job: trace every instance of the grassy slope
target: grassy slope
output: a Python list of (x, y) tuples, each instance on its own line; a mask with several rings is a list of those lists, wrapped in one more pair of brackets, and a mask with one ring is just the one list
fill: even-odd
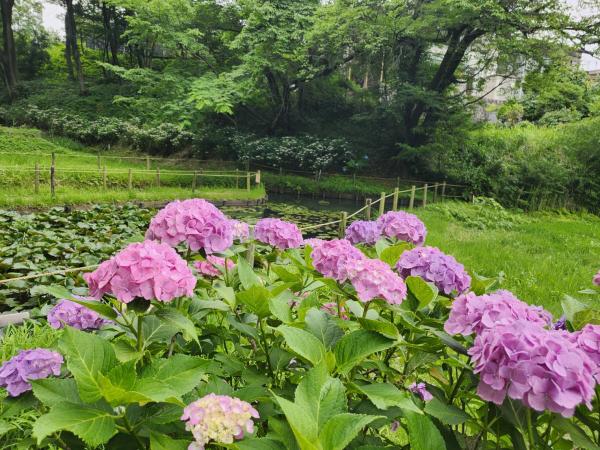
[[(0, 127), (0, 206), (32, 206), (53, 204), (140, 200), (156, 200), (180, 198), (191, 196), (192, 174), (185, 175), (164, 173), (164, 169), (177, 168), (163, 161), (151, 161), (153, 170), (158, 164), (162, 171), (160, 188), (155, 186), (155, 174), (133, 174), (134, 190), (127, 190), (128, 169), (146, 170), (145, 155), (136, 154), (129, 150), (117, 149), (111, 152), (102, 151), (101, 166), (106, 166), (108, 173), (107, 189), (103, 189), (102, 172), (98, 170), (98, 149), (86, 147), (64, 138), (51, 138), (34, 129)], [(253, 189), (249, 192), (243, 189), (236, 189), (235, 179), (205, 178), (201, 180), (196, 195), (215, 200), (226, 199), (253, 199), (260, 198), (265, 194), (262, 188)], [(57, 196), (53, 200), (50, 195), (49, 174), (50, 158), (45, 154), (56, 153)], [(36, 195), (33, 186), (34, 172), (30, 170), (14, 170), (14, 168), (29, 169), (34, 167), (37, 162), (41, 168), (40, 193)], [(117, 159), (124, 156), (140, 158), (138, 159)], [(241, 188), (246, 186), (242, 177), (239, 184)], [(120, 170), (121, 173), (113, 174), (110, 170)]]
[(468, 227), (458, 221), (449, 219), (438, 212), (425, 209), (417, 212), (429, 229), (427, 242), (454, 256), (467, 267), (482, 275), (493, 276), (504, 271), (505, 277), (502, 287), (511, 290), (527, 303), (543, 305), (556, 315), (560, 312), (560, 302), (564, 294), (576, 295), (579, 290), (592, 288), (592, 278), (600, 267), (600, 218), (593, 216), (560, 215), (556, 214), (534, 215), (530, 221), (515, 225), (510, 229), (493, 229), (479, 230)]

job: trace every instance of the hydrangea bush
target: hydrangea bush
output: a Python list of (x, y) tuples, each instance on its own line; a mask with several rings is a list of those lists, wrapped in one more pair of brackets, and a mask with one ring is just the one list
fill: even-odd
[[(193, 213), (179, 210), (181, 203), (166, 207), (153, 222), (146, 242), (131, 244), (85, 276), (91, 298), (76, 296), (60, 286), (41, 288), (59, 300), (48, 314), (48, 321), (62, 335), (54, 348), (24, 350), (0, 366), (0, 385), (8, 390), (0, 411), (31, 410), (31, 421), (20, 429), (24, 441), (43, 448), (163, 449), (372, 450), (391, 448), (442, 449), (537, 449), (600, 448), (598, 389), (600, 354), (600, 331), (595, 312), (571, 297), (564, 300), (565, 317), (557, 322), (546, 310), (525, 304), (508, 291), (497, 290), (499, 281), (468, 273), (459, 262), (435, 248), (422, 246), (427, 231), (410, 218), (408, 228), (421, 230), (407, 240), (396, 215), (375, 245), (363, 245), (367, 239), (305, 240), (295, 225), (278, 220), (261, 220), (253, 229), (235, 224), (199, 199), (190, 205), (204, 205)], [(233, 235), (224, 249), (220, 225), (226, 222)], [(346, 235), (354, 237), (361, 226), (354, 226)]]

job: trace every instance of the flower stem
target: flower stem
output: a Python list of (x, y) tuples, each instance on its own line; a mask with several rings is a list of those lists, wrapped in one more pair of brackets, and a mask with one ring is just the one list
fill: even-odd
[(137, 349), (141, 354), (143, 347), (143, 331), (142, 329), (143, 317), (142, 315), (138, 315), (137, 332)]
[(528, 431), (529, 446), (530, 450), (535, 448), (535, 444), (533, 428), (531, 414), (531, 409), (526, 407), (527, 433)]
[(141, 450), (145, 450), (147, 448), (146, 447), (134, 430), (131, 426), (126, 416), (127, 415), (123, 415), (123, 419), (125, 428), (134, 438), (138, 446)]
[(371, 303), (370, 302), (366, 302), (363, 311), (362, 318), (366, 318), (367, 314), (369, 308)]
[(274, 383), (275, 382), (275, 378), (272, 366), (270, 360), (270, 356), (267, 343), (262, 320), (259, 317), (258, 322), (259, 328), (262, 340), (263, 349), (266, 357), (266, 360), (269, 374)]

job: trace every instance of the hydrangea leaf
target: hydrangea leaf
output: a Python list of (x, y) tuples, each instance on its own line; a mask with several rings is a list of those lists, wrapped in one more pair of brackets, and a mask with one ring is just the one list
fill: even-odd
[(318, 440), (318, 432), (317, 425), (306, 411), (296, 404), (284, 398), (274, 395), (275, 400), (277, 401), (285, 416), (293, 432), (299, 446), (301, 450), (324, 450)]
[(262, 286), (255, 285), (247, 289), (236, 294), (236, 297), (239, 302), (243, 304), (253, 313), (262, 318), (270, 315), (269, 300), (272, 296), (269, 290)]
[(80, 396), (82, 400), (89, 403), (94, 402), (102, 397), (102, 388), (99, 382), (98, 373), (107, 373), (113, 368), (117, 361), (113, 347), (107, 341), (96, 335), (83, 332), (70, 327), (66, 327), (59, 342), (59, 347), (62, 353), (66, 356), (67, 366), (69, 370), (73, 375), (77, 383)]
[(320, 430), (329, 419), (333, 416), (347, 411), (347, 404), (344, 385), (339, 379), (330, 377), (324, 364), (320, 364), (308, 372), (299, 384), (295, 393), (295, 402), (305, 413), (310, 415), (313, 421)]
[(386, 248), (382, 250), (378, 257), (385, 262), (393, 268), (395, 268), (396, 264), (403, 252), (412, 248), (412, 245), (406, 242), (402, 242)]
[(254, 286), (262, 286), (263, 284), (261, 280), (247, 261), (243, 258), (238, 258), (237, 267), (238, 274), (241, 284), (246, 291)]
[(164, 307), (157, 310), (155, 314), (162, 321), (182, 331), (183, 336), (186, 341), (190, 341), (192, 340), (199, 344), (198, 334), (194, 323), (182, 313), (173, 307)]
[(363, 318), (358, 318), (358, 320), (361, 325), (363, 329), (377, 332), (390, 339), (399, 340), (401, 336), (396, 326), (392, 323), (381, 318), (378, 320), (374, 320)]
[(337, 371), (343, 374), (348, 372), (355, 366), (371, 354), (387, 349), (394, 345), (393, 341), (378, 333), (373, 331), (363, 330), (357, 330), (343, 337), (336, 345), (334, 349), (337, 365)]
[(337, 325), (332, 317), (328, 314), (315, 308), (311, 308), (307, 313), (305, 317), (305, 322), (307, 330), (320, 340), (326, 347), (327, 349), (331, 349), (344, 334), (342, 329)]
[(322, 342), (317, 339), (314, 335), (304, 330), (285, 325), (281, 325), (277, 329), (283, 336), (289, 348), (295, 353), (315, 365), (322, 361), (325, 357), (326, 350)]
[(388, 408), (397, 407), (405, 411), (410, 411), (418, 414), (422, 414), (422, 412), (414, 402), (409, 394), (400, 390), (394, 385), (387, 383), (379, 383), (375, 384), (368, 384), (354, 387), (361, 392), (380, 410), (387, 410)]
[(114, 309), (100, 301), (86, 300), (76, 297), (67, 289), (64, 286), (52, 285), (50, 286), (37, 286), (37, 293), (46, 293), (58, 299), (66, 299), (75, 303), (82, 305), (108, 319), (113, 320), (118, 316)]
[(46, 405), (50, 406), (67, 401), (74, 403), (81, 403), (75, 380), (71, 378), (64, 379), (50, 378), (34, 380), (29, 381), (32, 386), (33, 392), (36, 398)]
[(571, 421), (568, 420), (561, 417), (555, 417), (553, 423), (556, 428), (568, 436), (568, 438), (573, 443), (575, 447), (584, 449), (595, 450), (600, 450), (599, 446), (593, 443), (582, 429)]
[(319, 435), (319, 439), (323, 448), (329, 450), (341, 450), (345, 449), (364, 427), (376, 419), (381, 418), (377, 416), (362, 415), (358, 414), (345, 413), (339, 414), (331, 418), (324, 426)]
[(173, 439), (163, 433), (159, 433), (151, 431), (150, 434), (150, 450), (187, 450), (190, 441), (183, 440), (179, 440)]
[(47, 414), (40, 417), (33, 425), (33, 435), (37, 440), (39, 446), (44, 438), (55, 432), (62, 430), (66, 430), (75, 434), (91, 447), (96, 447), (107, 442), (117, 431), (115, 421), (115, 417), (108, 411), (85, 405), (67, 402), (54, 405)]
[(183, 395), (189, 392), (205, 379), (204, 375), (215, 370), (215, 362), (198, 357), (178, 354), (166, 359), (160, 359), (153, 361), (151, 365), (144, 371), (143, 378), (153, 378), (160, 381), (168, 386), (178, 395)]
[(282, 443), (267, 437), (263, 438), (247, 438), (233, 444), (227, 444), (223, 447), (237, 450), (286, 450)]
[(444, 403), (436, 397), (427, 402), (424, 409), (426, 413), (436, 418), (446, 425), (458, 425), (466, 422), (469, 418), (468, 414), (467, 414), (456, 406)]
[(405, 417), (409, 434), (409, 441), (411, 450), (429, 450), (433, 449), (438, 450), (445, 450), (446, 446), (443, 438), (440, 432), (428, 416), (416, 414), (411, 412), (405, 412)]
[(408, 276), (405, 281), (408, 289), (411, 294), (417, 299), (419, 308), (424, 308), (436, 298), (438, 294), (438, 290), (433, 286), (422, 279), (423, 278), (412, 276)]

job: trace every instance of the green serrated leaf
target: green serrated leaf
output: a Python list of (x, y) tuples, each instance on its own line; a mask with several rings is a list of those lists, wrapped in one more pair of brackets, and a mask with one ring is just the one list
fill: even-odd
[(189, 440), (177, 440), (170, 437), (164, 434), (152, 431), (150, 433), (150, 450), (186, 450), (189, 445)]
[(358, 434), (361, 430), (372, 422), (381, 417), (347, 413), (343, 413), (332, 417), (325, 425), (319, 434), (319, 440), (323, 448), (329, 450), (342, 450), (347, 447), (350, 443)]
[(396, 340), (400, 339), (400, 334), (396, 326), (392, 323), (388, 321), (381, 318), (379, 320), (375, 320), (363, 318), (358, 318), (358, 320), (361, 325), (363, 329), (377, 332), (386, 337), (391, 339)]
[(246, 291), (254, 286), (258, 286), (262, 287), (263, 284), (261, 280), (247, 261), (243, 258), (239, 258), (237, 264), (237, 269), (239, 278), (242, 285)]
[(155, 314), (158, 319), (181, 331), (185, 340), (190, 341), (192, 340), (199, 344), (198, 334), (194, 323), (182, 313), (173, 307), (166, 306), (157, 310)]
[(426, 413), (436, 418), (446, 425), (458, 425), (468, 421), (470, 416), (456, 406), (447, 404), (435, 397), (427, 402), (424, 409)]
[(410, 293), (416, 298), (418, 302), (419, 308), (424, 308), (436, 298), (438, 294), (438, 290), (432, 285), (428, 283), (420, 277), (409, 276), (404, 280)]
[(65, 379), (50, 378), (46, 379), (32, 380), (29, 382), (32, 386), (33, 392), (36, 398), (49, 407), (66, 401), (74, 403), (81, 403), (75, 380), (71, 378)]
[(321, 341), (327, 349), (331, 349), (344, 334), (342, 329), (337, 325), (332, 317), (326, 313), (315, 308), (311, 308), (306, 314), (305, 319), (306, 329)]
[(405, 412), (404, 414), (407, 424), (409, 435), (409, 442), (411, 450), (445, 450), (446, 446), (442, 436), (437, 428), (428, 416), (416, 414), (411, 412)]
[(42, 293), (46, 293), (53, 296), (58, 299), (66, 299), (79, 304), (95, 312), (108, 319), (113, 320), (117, 318), (117, 314), (115, 310), (109, 306), (99, 301), (82, 300), (82, 299), (74, 296), (69, 290), (62, 286), (54, 285), (49, 286), (38, 286), (37, 292)]
[(324, 360), (326, 351), (323, 343), (310, 333), (304, 330), (285, 325), (281, 325), (277, 329), (283, 336), (289, 348), (295, 353), (315, 365)]
[(422, 412), (412, 399), (412, 397), (406, 392), (401, 391), (394, 385), (387, 383), (378, 383), (374, 384), (368, 384), (355, 387), (366, 396), (378, 409), (385, 410), (392, 407), (398, 407), (406, 411), (410, 411), (418, 414), (422, 414)]
[(338, 372), (343, 374), (348, 372), (355, 366), (370, 355), (377, 352), (387, 349), (394, 345), (393, 341), (374, 331), (361, 330), (357, 330), (343, 337), (336, 345), (334, 349)]
[(269, 307), (269, 301), (272, 295), (270, 291), (262, 286), (255, 285), (247, 289), (236, 294), (236, 297), (239, 302), (247, 307), (249, 311), (255, 314), (261, 318), (268, 317), (271, 313)]

